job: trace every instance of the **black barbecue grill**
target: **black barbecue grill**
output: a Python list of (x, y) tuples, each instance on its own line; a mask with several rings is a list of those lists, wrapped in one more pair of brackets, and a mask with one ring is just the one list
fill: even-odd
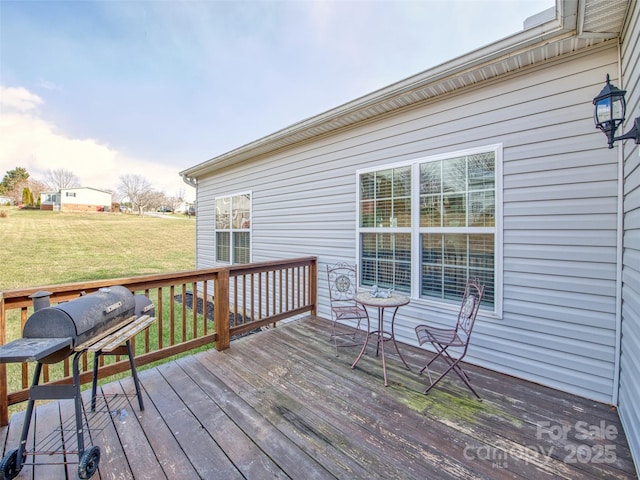
[[(34, 313), (28, 318), (23, 330), (23, 337), (0, 347), (0, 363), (36, 361), (19, 448), (7, 453), (0, 464), (0, 472), (5, 479), (12, 479), (18, 474), (25, 462), (27, 454), (26, 443), (35, 401), (49, 399), (74, 399), (78, 454), (78, 478), (88, 479), (95, 473), (100, 459), (100, 450), (97, 445), (85, 450), (84, 445), (80, 383), (79, 358), (87, 351), (94, 351), (94, 362), (91, 407), (95, 410), (98, 374), (98, 359), (100, 355), (124, 353), (128, 355), (140, 410), (144, 409), (138, 381), (130, 338), (153, 322), (153, 305), (146, 296), (132, 294), (126, 287), (114, 286), (53, 306), (48, 306), (47, 292), (40, 292), (34, 295)], [(38, 385), (43, 364), (57, 363), (73, 354), (73, 385)]]

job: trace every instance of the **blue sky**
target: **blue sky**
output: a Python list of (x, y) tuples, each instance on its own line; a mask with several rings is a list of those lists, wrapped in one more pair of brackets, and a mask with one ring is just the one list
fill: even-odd
[(117, 189), (119, 175), (130, 173), (144, 175), (157, 189), (174, 196), (181, 189), (193, 198), (191, 190), (180, 180), (177, 172), (281, 129), (522, 30), (524, 19), (555, 5), (554, 0), (433, 0), (411, 1), (352, 0), (240, 1), (14, 1), (0, 0), (0, 173), (22, 165), (37, 179), (48, 169), (64, 168), (75, 173), (86, 187)]

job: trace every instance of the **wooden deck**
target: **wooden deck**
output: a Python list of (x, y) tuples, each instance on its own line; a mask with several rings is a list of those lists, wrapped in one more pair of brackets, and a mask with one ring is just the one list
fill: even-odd
[[(401, 344), (402, 353), (413, 368), (407, 371), (396, 355), (388, 355), (389, 388), (383, 386), (381, 364), (372, 348), (353, 371), (349, 366), (359, 351), (355, 347), (342, 348), (338, 357), (328, 339), (328, 321), (310, 318), (233, 341), (231, 349), (221, 353), (214, 350), (190, 356), (140, 373), (146, 410), (139, 412), (130, 378), (102, 386), (104, 412), (87, 413), (93, 444), (101, 446), (102, 458), (95, 479), (250, 479), (283, 478), (304, 479), (447, 479), (474, 478), (497, 479), (624, 479), (637, 478), (617, 412), (611, 407), (469, 365), (468, 372), (484, 402), (479, 402), (454, 375), (426, 397), (422, 393), (426, 379), (416, 373), (429, 353)], [(71, 400), (38, 405), (31, 428), (37, 444), (64, 424), (65, 449), (74, 449), (74, 435), (66, 430), (74, 413)], [(63, 454), (37, 455), (38, 465), (24, 467), (17, 479), (76, 479), (77, 464), (64, 465)], [(4, 451), (17, 447), (24, 414), (15, 414), (10, 425), (1, 430)], [(70, 454), (66, 460), (77, 463), (77, 455)]]

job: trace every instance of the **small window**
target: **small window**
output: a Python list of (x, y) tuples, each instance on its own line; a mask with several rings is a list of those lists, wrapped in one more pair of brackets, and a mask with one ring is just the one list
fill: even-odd
[(216, 242), (216, 261), (227, 263), (251, 263), (251, 193), (236, 195), (216, 198), (215, 238)]

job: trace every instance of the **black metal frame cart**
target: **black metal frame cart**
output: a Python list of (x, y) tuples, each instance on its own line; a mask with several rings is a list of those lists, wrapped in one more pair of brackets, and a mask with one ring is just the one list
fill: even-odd
[[(98, 374), (98, 362), (101, 355), (119, 355), (124, 354), (128, 356), (136, 393), (140, 410), (144, 410), (131, 342), (132, 337), (150, 325), (156, 318), (145, 315), (125, 324), (105, 337), (97, 338), (74, 348), (72, 365), (73, 373), (73, 384), (66, 385), (54, 384), (39, 385), (43, 365), (48, 355), (71, 346), (73, 338), (32, 339), (22, 338), (0, 347), (0, 363), (8, 363), (36, 361), (24, 422), (18, 448), (8, 451), (0, 463), (0, 473), (5, 480), (9, 480), (16, 477), (24, 465), (38, 465), (35, 461), (36, 451), (27, 451), (27, 439), (36, 400), (55, 400), (70, 399), (74, 400), (75, 430), (77, 441), (77, 452), (63, 448), (59, 451), (65, 455), (78, 453), (78, 479), (90, 479), (96, 471), (100, 460), (100, 446), (85, 447), (82, 399), (80, 385), (80, 360), (83, 354), (89, 351), (94, 352), (94, 359), (91, 398), (91, 410), (95, 411), (96, 405)], [(27, 455), (34, 455), (33, 463), (27, 463)]]

